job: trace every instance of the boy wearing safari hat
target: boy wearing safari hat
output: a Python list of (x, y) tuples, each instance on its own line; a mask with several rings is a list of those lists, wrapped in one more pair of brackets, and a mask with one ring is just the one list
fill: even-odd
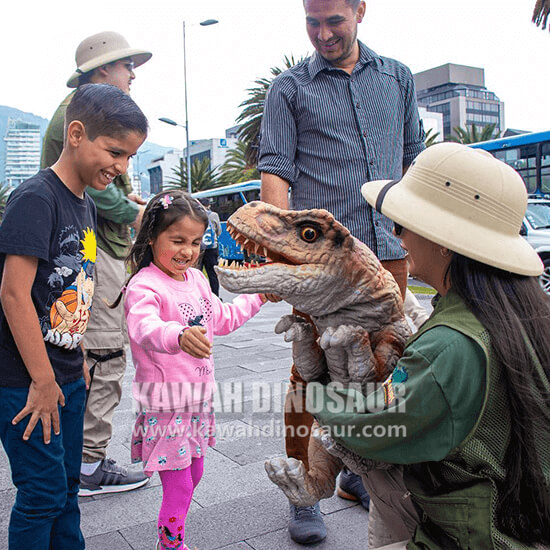
[[(80, 496), (85, 496), (130, 490), (144, 485), (148, 479), (141, 471), (134, 471), (118, 466), (114, 460), (106, 458), (106, 450), (112, 435), (112, 416), (121, 396), (122, 382), (126, 364), (125, 349), (126, 333), (123, 308), (109, 309), (104, 302), (113, 302), (126, 278), (124, 260), (130, 248), (130, 226), (139, 227), (144, 208), (142, 199), (132, 193), (131, 183), (127, 174), (120, 174), (103, 191), (87, 190), (97, 207), (97, 250), (95, 301), (84, 343), (88, 362), (92, 376), (84, 420), (84, 440), (82, 462)], [(110, 84), (129, 94), (135, 68), (147, 62), (152, 56), (151, 52), (131, 47), (123, 36), (115, 32), (107, 31), (90, 36), (80, 43), (75, 53), (76, 69), (67, 81), (68, 88), (77, 88), (87, 83)], [(45, 168), (54, 164), (61, 154), (64, 138), (63, 130), (66, 109), (75, 93), (73, 90), (62, 102), (54, 114), (45, 134), (42, 151), (41, 167)]]

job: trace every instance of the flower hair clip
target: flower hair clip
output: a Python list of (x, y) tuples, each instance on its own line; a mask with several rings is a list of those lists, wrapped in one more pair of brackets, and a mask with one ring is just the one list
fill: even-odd
[(168, 207), (172, 204), (173, 200), (173, 197), (167, 194), (160, 198), (160, 202), (162, 205), (164, 209), (168, 209)]

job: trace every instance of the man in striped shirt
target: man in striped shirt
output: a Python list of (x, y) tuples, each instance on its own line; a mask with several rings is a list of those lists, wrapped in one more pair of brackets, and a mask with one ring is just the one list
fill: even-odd
[[(261, 200), (285, 209), (326, 208), (355, 236), (369, 246), (395, 278), (404, 296), (407, 282), (406, 254), (393, 234), (393, 223), (362, 200), (360, 190), (362, 184), (369, 180), (399, 179), (414, 159), (424, 148), (424, 133), (418, 111), (413, 77), (408, 67), (397, 61), (380, 56), (357, 40), (357, 26), (365, 15), (365, 2), (361, 0), (304, 0), (307, 33), (316, 51), (312, 56), (283, 73), (274, 80), (267, 95), (262, 123), (258, 169), (262, 172)], [(319, 542), (327, 535), (317, 506), (310, 510), (292, 509), (289, 530), (292, 538), (299, 543)], [(309, 413), (285, 409), (285, 422), (289, 428), (286, 440), (286, 454), (307, 463), (308, 437), (295, 436), (298, 425), (311, 425), (312, 419)], [(296, 394), (305, 394), (305, 385), (293, 366), (288, 398), (295, 403)], [(346, 481), (365, 506), (369, 506), (360, 482), (348, 472)]]

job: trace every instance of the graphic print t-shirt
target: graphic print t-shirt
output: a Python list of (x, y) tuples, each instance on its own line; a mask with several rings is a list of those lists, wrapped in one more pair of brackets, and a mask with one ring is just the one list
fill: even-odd
[[(4, 217), (0, 227), (0, 282), (2, 276), (6, 255), (24, 255), (38, 258), (37, 272), (31, 291), (31, 297), (37, 312), (47, 352), (58, 383), (63, 384), (76, 380), (82, 375), (83, 357), (80, 344), (89, 319), (94, 288), (93, 276), (96, 257), (96, 212), (94, 202), (85, 194), (82, 200), (69, 190), (52, 170), (48, 168), (39, 172), (12, 192), (8, 200)], [(31, 380), (15, 344), (3, 310), (0, 303), (0, 386), (27, 387)]]

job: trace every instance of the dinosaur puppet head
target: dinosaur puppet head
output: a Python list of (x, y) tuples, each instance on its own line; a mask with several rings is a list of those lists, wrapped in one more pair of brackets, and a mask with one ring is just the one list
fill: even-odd
[(245, 268), (220, 266), (216, 268), (220, 281), (225, 288), (234, 293), (272, 293), (280, 296), (299, 310), (314, 316), (325, 315), (342, 308), (367, 300), (373, 288), (382, 288), (386, 283), (387, 273), (370, 249), (358, 240), (327, 211), (318, 209), (299, 211), (283, 210), (262, 202), (255, 201), (247, 204), (235, 212), (227, 222), (228, 231), (240, 246), (248, 252), (265, 256), (267, 263)]

